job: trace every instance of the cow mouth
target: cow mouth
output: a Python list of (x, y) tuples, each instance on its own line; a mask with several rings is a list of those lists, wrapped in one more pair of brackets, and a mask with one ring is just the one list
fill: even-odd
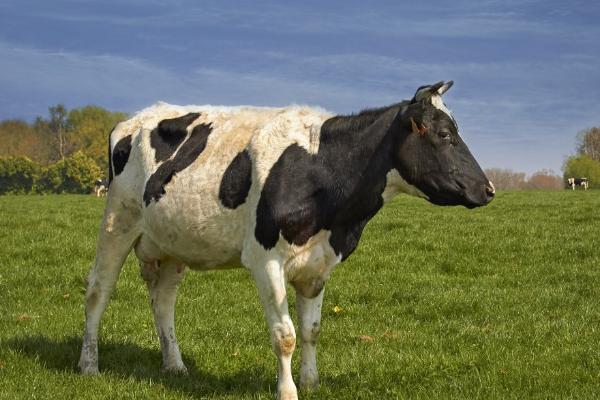
[(495, 191), (491, 185), (476, 185), (475, 188), (467, 186), (458, 181), (455, 181), (450, 184), (442, 186), (435, 185), (427, 192), (428, 200), (435, 205), (450, 206), (463, 206), (469, 209), (473, 209), (487, 205), (493, 200)]
[(495, 190), (491, 187), (483, 184), (483, 189), (479, 188), (475, 195), (468, 192), (465, 193), (465, 198), (469, 204), (465, 204), (465, 207), (472, 209), (478, 207), (484, 206), (490, 203), (494, 199), (495, 195)]

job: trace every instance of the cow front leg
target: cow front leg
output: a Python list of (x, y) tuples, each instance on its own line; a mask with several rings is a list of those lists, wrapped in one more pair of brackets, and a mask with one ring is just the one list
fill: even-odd
[(185, 271), (185, 267), (183, 264), (168, 262), (162, 263), (157, 261), (150, 263), (146, 263), (140, 262), (141, 276), (146, 282), (149, 292), (150, 302), (154, 318), (156, 328), (160, 343), (162, 355), (162, 371), (167, 372), (172, 372), (187, 373), (187, 369), (182, 360), (175, 333), (174, 319), (177, 287), (183, 278)]
[(285, 275), (281, 264), (278, 260), (270, 260), (261, 266), (252, 269), (252, 273), (257, 285), (259, 295), (269, 327), (272, 347), (278, 361), (277, 400), (297, 400), (297, 390), (292, 377), (291, 368), (292, 355), (295, 348), (296, 336), (293, 324), (288, 312)]
[(301, 389), (315, 389), (319, 383), (319, 378), (316, 360), (316, 346), (320, 331), (321, 311), (324, 292), (323, 288), (316, 297), (312, 298), (304, 297), (300, 292), (300, 290), (296, 290), (296, 306), (298, 315), (301, 343), (301, 361), (299, 385)]

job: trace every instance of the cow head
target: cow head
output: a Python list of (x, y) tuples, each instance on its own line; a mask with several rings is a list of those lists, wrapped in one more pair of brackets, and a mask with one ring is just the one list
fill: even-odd
[(395, 155), (395, 167), (405, 181), (420, 191), (430, 202), (440, 205), (463, 205), (470, 208), (486, 205), (493, 199), (495, 191), (493, 185), (487, 178), (459, 134), (456, 122), (442, 101), (442, 95), (452, 86), (453, 81), (420, 87), (410, 103), (401, 109), (398, 120), (397, 143), (394, 147)]

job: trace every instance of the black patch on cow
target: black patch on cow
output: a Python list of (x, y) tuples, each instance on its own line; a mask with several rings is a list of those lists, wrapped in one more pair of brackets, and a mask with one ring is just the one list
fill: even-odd
[[(132, 136), (128, 135), (119, 140), (116, 144), (112, 150), (112, 163), (114, 167), (114, 177), (118, 176), (124, 169), (129, 157), (131, 150), (131, 146)], [(112, 179), (111, 172), (109, 170), (109, 179)]]
[[(108, 184), (110, 185), (111, 182), (113, 178), (112, 159), (111, 145), (110, 140), (110, 136), (109, 134), (108, 147), (108, 167), (109, 171)], [(112, 135), (112, 130), (111, 133)]]
[(399, 104), (385, 108), (365, 111), (358, 115), (332, 118), (326, 121), (321, 128), (319, 150), (317, 154), (311, 154), (297, 144), (290, 145), (282, 154), (273, 166), (266, 180), (258, 203), (255, 236), (258, 242), (266, 249), (274, 248), (281, 234), (288, 242), (299, 246), (305, 244), (311, 236), (323, 229), (331, 230), (330, 243), (334, 250), (345, 259), (353, 252), (357, 245), (365, 225), (383, 205), (381, 194), (385, 188), (387, 172), (392, 168), (391, 143), (393, 135), (387, 135), (399, 111)]
[(158, 168), (147, 181), (143, 197), (146, 206), (148, 206), (152, 200), (157, 201), (165, 194), (165, 187), (171, 180), (174, 175), (182, 171), (194, 162), (199, 156), (205, 148), (208, 137), (212, 130), (211, 124), (198, 124), (192, 131), (189, 137), (180, 147), (175, 157), (164, 162)]
[(227, 208), (234, 209), (245, 202), (248, 193), (251, 186), (251, 160), (248, 151), (244, 150), (236, 155), (225, 171), (220, 184), (219, 193), (219, 198), (222, 204)]
[(200, 113), (189, 113), (183, 116), (175, 118), (162, 120), (154, 130), (150, 133), (150, 141), (151, 147), (155, 149), (155, 160), (157, 163), (165, 160), (171, 157), (178, 147), (183, 141), (187, 135), (187, 127), (200, 116)]
[(112, 157), (111, 141), (110, 139), (112, 135), (112, 134), (116, 128), (116, 125), (110, 132), (108, 136), (107, 151), (108, 149), (108, 167), (109, 171), (108, 178), (108, 184), (109, 186), (113, 178)]

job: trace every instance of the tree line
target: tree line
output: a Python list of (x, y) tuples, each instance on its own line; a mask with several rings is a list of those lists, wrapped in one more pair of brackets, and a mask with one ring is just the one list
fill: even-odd
[(504, 190), (558, 190), (566, 187), (568, 178), (575, 177), (585, 177), (589, 179), (589, 188), (600, 188), (600, 128), (596, 127), (581, 130), (576, 136), (576, 154), (567, 158), (562, 167), (563, 173), (562, 177), (553, 171), (546, 169), (536, 172), (528, 178), (525, 173), (515, 171), (511, 169), (492, 168), (485, 171), (489, 179), (493, 182), (497, 189)]
[(108, 133), (119, 122), (127, 118), (127, 114), (120, 112), (112, 112), (100, 107), (92, 105), (68, 110), (62, 103), (49, 107), (47, 117), (38, 117), (31, 123), (18, 119), (0, 120), (0, 194), (53, 193), (90, 193), (96, 180), (107, 176), (108, 160)]
[(529, 177), (523, 172), (514, 171), (510, 169), (494, 168), (484, 170), (487, 176), (498, 190), (556, 190), (564, 188), (565, 184), (562, 177), (556, 174), (553, 170), (545, 169), (536, 172)]
[[(0, 194), (53, 193), (90, 193), (96, 180), (107, 176), (108, 162), (108, 133), (119, 122), (127, 118), (127, 114), (122, 112), (112, 112), (100, 107), (91, 105), (68, 110), (62, 103), (49, 107), (47, 117), (38, 117), (31, 123), (16, 119), (0, 121)], [(485, 171), (498, 190), (556, 190), (565, 188), (567, 177), (587, 177), (592, 188), (600, 188), (600, 128), (594, 127), (580, 131), (576, 137), (576, 154), (568, 158), (563, 165), (563, 177), (548, 169), (536, 172), (530, 176), (510, 169), (492, 168)]]

